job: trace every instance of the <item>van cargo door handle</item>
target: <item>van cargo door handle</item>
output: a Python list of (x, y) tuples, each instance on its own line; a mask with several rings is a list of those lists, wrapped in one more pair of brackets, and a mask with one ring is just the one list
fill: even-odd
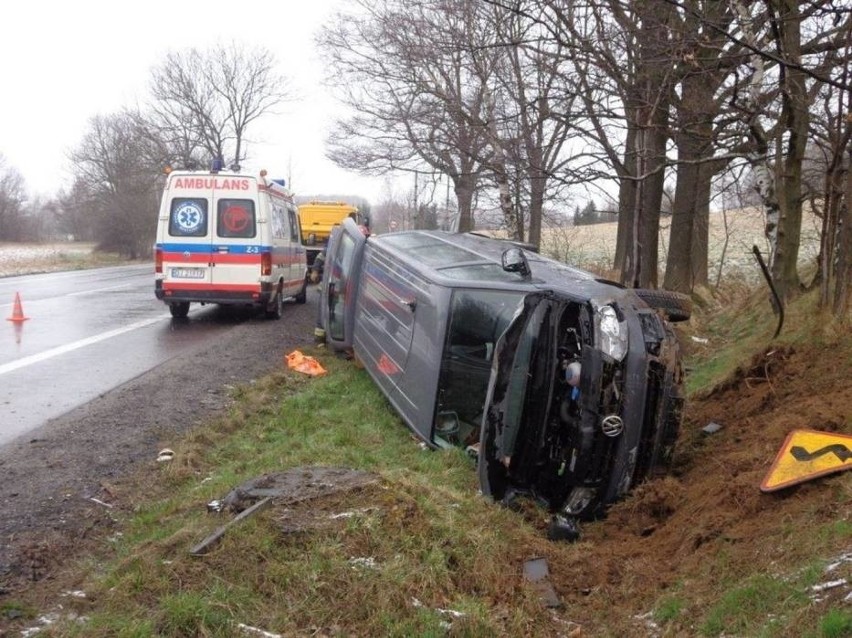
[(411, 311), (414, 312), (417, 304), (416, 299), (412, 299), (408, 300), (401, 298), (399, 298), (398, 302), (402, 305), (408, 306)]

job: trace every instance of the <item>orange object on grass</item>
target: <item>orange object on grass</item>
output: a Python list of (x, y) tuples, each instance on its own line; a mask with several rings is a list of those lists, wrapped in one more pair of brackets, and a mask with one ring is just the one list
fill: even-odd
[(313, 376), (320, 376), (327, 372), (315, 358), (305, 355), (298, 350), (296, 350), (285, 356), (288, 367), (299, 372)]

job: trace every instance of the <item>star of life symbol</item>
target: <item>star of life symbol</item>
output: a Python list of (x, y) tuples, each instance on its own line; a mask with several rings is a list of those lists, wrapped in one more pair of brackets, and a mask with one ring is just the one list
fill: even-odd
[(189, 234), (197, 231), (204, 221), (204, 214), (200, 207), (193, 202), (184, 202), (175, 210), (175, 220), (180, 230), (184, 233)]

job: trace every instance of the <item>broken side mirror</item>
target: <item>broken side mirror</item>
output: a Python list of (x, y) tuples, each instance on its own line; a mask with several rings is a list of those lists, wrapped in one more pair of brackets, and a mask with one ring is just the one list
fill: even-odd
[(530, 267), (524, 251), (520, 248), (516, 247), (512, 247), (505, 250), (502, 254), (502, 267), (505, 272), (517, 272), (524, 278), (528, 278), (531, 273)]

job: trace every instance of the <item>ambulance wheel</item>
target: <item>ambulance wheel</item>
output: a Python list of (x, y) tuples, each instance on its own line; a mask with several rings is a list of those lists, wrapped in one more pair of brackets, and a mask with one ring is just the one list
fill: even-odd
[(303, 284), (303, 285), (299, 293), (294, 296), (295, 303), (302, 304), (306, 303), (307, 297), (307, 279)]
[(190, 302), (176, 302), (169, 304), (169, 309), (172, 317), (181, 319), (187, 317), (190, 305)]
[(268, 319), (277, 320), (281, 318), (283, 314), (283, 298), (280, 287), (273, 299), (267, 306), (265, 314)]

